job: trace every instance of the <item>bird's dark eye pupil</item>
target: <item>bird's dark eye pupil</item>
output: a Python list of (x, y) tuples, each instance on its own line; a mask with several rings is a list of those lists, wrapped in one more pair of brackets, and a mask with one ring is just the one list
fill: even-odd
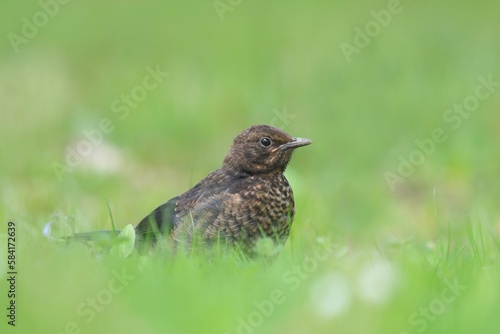
[(260, 141), (262, 145), (267, 147), (267, 146), (271, 145), (271, 140), (269, 138), (265, 137), (260, 140)]

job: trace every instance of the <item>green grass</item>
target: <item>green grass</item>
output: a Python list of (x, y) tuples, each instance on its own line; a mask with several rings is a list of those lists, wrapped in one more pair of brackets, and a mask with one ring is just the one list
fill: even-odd
[[(220, 20), (210, 0), (171, 4), (152, 0), (139, 3), (69, 2), (15, 53), (9, 41), (8, 33), (22, 34), (23, 17), (30, 19), (41, 9), (37, 2), (0, 5), (0, 150), (1, 219), (4, 227), (0, 231), (0, 310), (7, 308), (6, 265), (7, 221), (17, 223), (18, 290), (16, 331), (26, 333), (106, 333), (496, 333), (500, 299), (500, 224), (498, 168), (500, 159), (498, 126), (500, 91), (494, 91), (458, 123), (446, 122), (446, 110), (474, 95), (483, 77), (499, 81), (498, 3), (400, 1), (403, 9), (348, 64), (338, 45), (353, 42), (356, 27), (364, 28), (373, 18), (370, 12), (387, 9), (388, 2), (242, 2)], [(116, 255), (94, 255), (83, 245), (62, 246), (41, 236), (48, 221), (62, 234), (112, 228), (111, 211), (116, 230), (137, 222), (158, 205), (189, 188), (220, 164), (234, 136), (251, 124), (275, 124), (291, 134), (312, 139), (314, 144), (297, 151), (286, 173), (296, 196), (297, 213), (290, 240), (275, 263), (243, 262), (232, 256), (209, 260), (188, 255), (173, 259), (162, 256), (120, 258)], [(105, 118), (115, 127), (104, 135), (92, 154), (59, 180), (53, 162), (64, 163), (67, 147), (74, 149), (88, 131), (96, 129)], [(437, 127), (447, 136), (393, 191), (385, 181), (386, 172), (396, 173), (402, 159), (409, 159)], [(168, 75), (126, 114), (111, 105), (143, 84), (144, 77), (157, 66)], [(94, 314), (88, 303), (96, 296), (104, 299)], [(317, 253), (328, 240), (333, 246), (327, 255)], [(120, 284), (113, 278), (124, 271), (129, 279)], [(0, 327), (11, 331), (2, 312)]]

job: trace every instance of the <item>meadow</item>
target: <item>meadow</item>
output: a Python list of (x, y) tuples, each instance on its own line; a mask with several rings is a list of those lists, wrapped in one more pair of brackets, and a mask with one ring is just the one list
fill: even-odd
[[(44, 0), (0, 4), (0, 219), (0, 333), (219, 333), (223, 334), (280, 333), (499, 333), (497, 316), (500, 311), (500, 149), (500, 74), (499, 3), (494, 1), (309, 1), (256, 2), (243, 0), (194, 1), (187, 3), (154, 0), (117, 2)], [(83, 244), (63, 244), (57, 238), (79, 232), (111, 229), (112, 217), (117, 228), (134, 225), (158, 205), (189, 188), (220, 165), (236, 134), (253, 124), (273, 124), (294, 136), (310, 138), (314, 144), (296, 151), (285, 174), (294, 189), (297, 212), (289, 240), (276, 262), (245, 261), (233, 256), (208, 259), (188, 254), (173, 258), (160, 254), (149, 256), (96, 253)]]

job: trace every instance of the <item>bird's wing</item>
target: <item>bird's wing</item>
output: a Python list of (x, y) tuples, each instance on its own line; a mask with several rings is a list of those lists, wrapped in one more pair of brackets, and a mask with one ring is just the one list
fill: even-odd
[(199, 208), (204, 207), (206, 210), (206, 202), (211, 202), (216, 204), (221, 200), (216, 200), (229, 195), (237, 186), (238, 182), (225, 173), (221, 172), (219, 169), (210, 174), (196, 185), (185, 193), (178, 197), (174, 209), (176, 217), (183, 217), (190, 212)]
[[(188, 225), (191, 221), (195, 220), (202, 223), (213, 221), (222, 210), (225, 202), (229, 201), (232, 197), (236, 196), (235, 189), (239, 183), (223, 172), (218, 170), (211, 173), (192, 188), (181, 195), (173, 198), (157, 208), (142, 220), (135, 228), (137, 239), (142, 240), (146, 239), (154, 242), (159, 234), (167, 235), (171, 233), (181, 225)], [(182, 226), (184, 229), (188, 226)]]
[(141, 239), (146, 239), (155, 240), (158, 233), (167, 234), (173, 229), (175, 224), (176, 224), (175, 213), (174, 214), (176, 204), (179, 197), (175, 197), (163, 204), (158, 207), (147, 216), (141, 220), (141, 222), (137, 225), (135, 229), (137, 237)]
[(243, 225), (246, 217), (242, 217), (238, 220), (239, 211), (238, 207), (241, 202), (239, 193), (219, 189), (218, 191), (209, 191), (201, 192), (199, 196), (182, 198), (178, 202), (176, 208), (178, 212), (177, 218), (179, 223), (174, 226), (171, 235), (176, 243), (190, 245), (196, 239), (201, 240), (205, 243), (210, 243), (214, 241), (219, 237), (236, 237), (240, 229), (239, 224)]

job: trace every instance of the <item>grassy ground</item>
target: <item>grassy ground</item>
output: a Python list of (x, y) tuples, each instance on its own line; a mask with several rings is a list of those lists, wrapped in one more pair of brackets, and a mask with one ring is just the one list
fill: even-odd
[[(500, 310), (500, 232), (499, 133), (500, 83), (498, 2), (439, 1), (287, 2), (222, 1), (167, 4), (160, 1), (105, 3), (94, 1), (61, 3), (48, 1), (0, 4), (0, 174), (1, 196), (0, 309), (8, 313), (7, 221), (16, 223), (16, 328), (7, 325), (8, 318), (2, 313), (1, 333), (397, 333), (498, 333), (496, 316)], [(297, 214), (290, 239), (283, 253), (273, 265), (239, 262), (230, 257), (208, 261), (187, 256), (175, 259), (107, 256), (96, 259), (81, 245), (61, 247), (41, 236), (49, 221), (55, 234), (105, 229), (111, 226), (107, 205), (109, 201), (118, 228), (135, 223), (159, 204), (188, 188), (220, 165), (233, 137), (251, 124), (273, 124), (296, 136), (312, 138), (314, 144), (297, 152), (286, 173), (296, 193)]]

